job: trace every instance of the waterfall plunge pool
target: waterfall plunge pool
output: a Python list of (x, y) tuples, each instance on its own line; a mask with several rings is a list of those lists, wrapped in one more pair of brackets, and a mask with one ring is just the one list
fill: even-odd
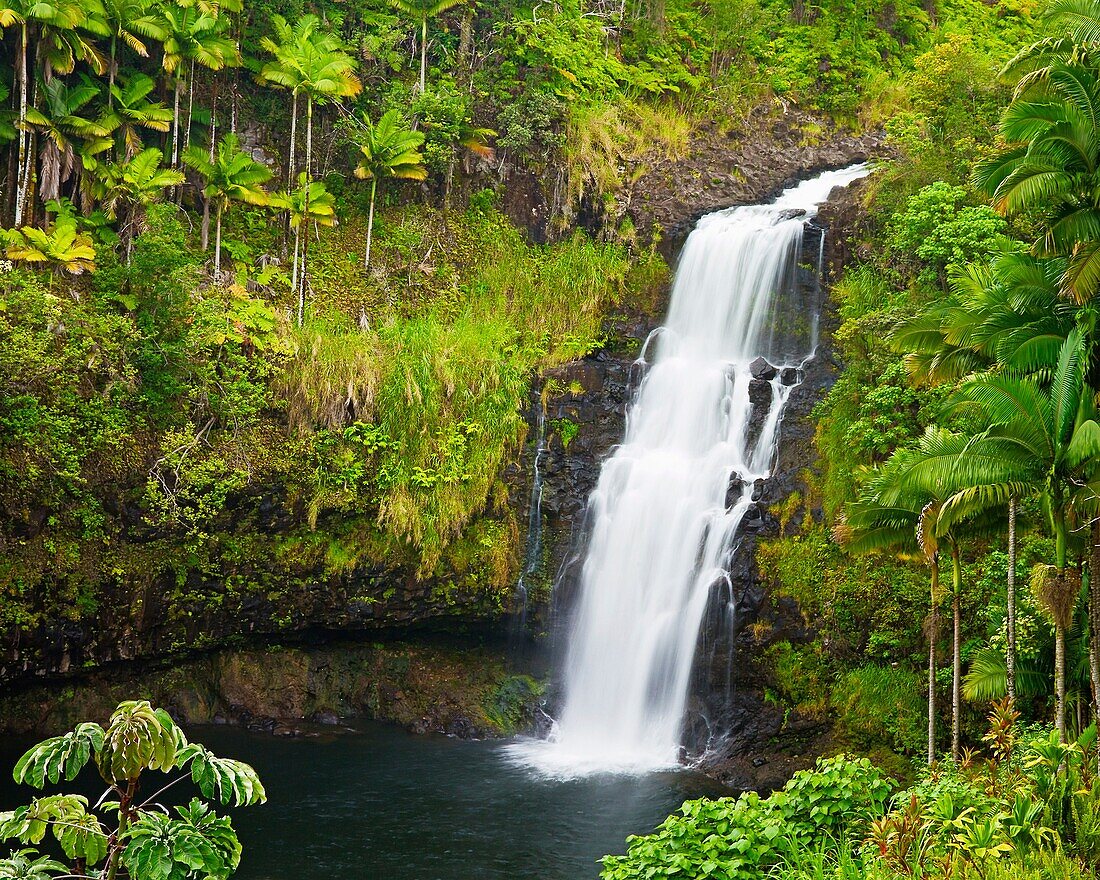
[[(265, 784), (269, 800), (262, 806), (231, 811), (245, 852), (236, 880), (332, 880), (335, 876), (370, 880), (591, 880), (599, 875), (598, 857), (624, 851), (627, 835), (648, 833), (687, 799), (730, 793), (713, 780), (686, 770), (637, 775), (606, 775), (555, 781), (518, 766), (506, 756), (507, 741), (462, 741), (440, 736), (416, 736), (384, 723), (354, 722), (354, 731), (288, 739), (226, 727), (188, 727), (188, 735), (220, 755), (251, 762)], [(31, 740), (0, 745), (0, 812), (28, 802), (35, 791), (11, 783), (10, 769)], [(63, 790), (81, 789), (94, 799), (99, 796), (98, 777), (90, 773)]]

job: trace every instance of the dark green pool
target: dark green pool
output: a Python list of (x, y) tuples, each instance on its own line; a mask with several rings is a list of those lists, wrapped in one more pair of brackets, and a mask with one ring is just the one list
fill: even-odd
[[(598, 876), (597, 858), (604, 853), (622, 851), (627, 834), (648, 832), (687, 798), (722, 793), (711, 780), (686, 772), (662, 773), (638, 777), (592, 777), (568, 781), (545, 780), (509, 762), (499, 742), (466, 742), (440, 737), (416, 737), (389, 726), (364, 722), (352, 733), (287, 740), (230, 728), (193, 728), (187, 733), (219, 754), (247, 760), (260, 772), (270, 799), (266, 805), (236, 812), (233, 818), (244, 847), (240, 880), (335, 880), (340, 877), (373, 880), (584, 880)], [(0, 809), (10, 809), (21, 794), (9, 784), (0, 784)], [(25, 744), (8, 743), (0, 750), (8, 780), (9, 768)]]

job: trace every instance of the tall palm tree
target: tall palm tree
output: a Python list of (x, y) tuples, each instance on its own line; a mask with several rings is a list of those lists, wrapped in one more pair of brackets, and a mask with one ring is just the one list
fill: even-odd
[(421, 93), (426, 92), (426, 60), (427, 26), (429, 20), (458, 5), (465, 0), (392, 0), (394, 6), (400, 11), (420, 25), (420, 66), (419, 89)]
[(303, 16), (292, 28), (281, 15), (272, 16), (272, 24), (276, 32), (276, 39), (266, 38), (260, 44), (275, 57), (262, 68), (261, 77), (271, 84), (290, 90), (293, 96), (290, 159), (288, 166), (288, 184), (295, 179), (294, 155), (297, 123), (297, 102), (299, 95), (305, 95), (307, 116), (305, 170), (312, 176), (312, 123), (314, 106), (357, 95), (362, 91), (362, 84), (355, 74), (356, 62), (347, 52), (337, 36), (323, 30), (319, 19), (312, 15)]
[[(1005, 249), (986, 264), (976, 263), (951, 271), (952, 298), (896, 326), (890, 339), (895, 350), (903, 352), (911, 375), (919, 383), (957, 383), (965, 378), (990, 371), (1038, 371), (1046, 376), (1052, 371), (1065, 339), (1077, 324), (1079, 307), (1060, 295), (1059, 288), (1067, 262), (1061, 258), (1042, 258), (1020, 251), (1007, 242)], [(1018, 496), (1008, 497), (1008, 562), (1006, 584), (1006, 615), (1007, 631), (1005, 661), (1009, 697), (1016, 699), (1016, 577)]]
[[(940, 579), (940, 550), (934, 524), (940, 508), (913, 492), (895, 493), (890, 485), (890, 476), (879, 471), (864, 487), (858, 499), (847, 506), (844, 522), (834, 529), (834, 537), (850, 552), (858, 554), (888, 552), (904, 558), (920, 558), (929, 568), (931, 604), (927, 630), (929, 642), (927, 764), (933, 764), (936, 756), (936, 733), (937, 699), (936, 691), (937, 645), (939, 634), (939, 609), (942, 598)], [(888, 491), (893, 499), (890, 503), (886, 499)]]
[(15, 66), (15, 80), (19, 88), (19, 107), (16, 118), (17, 137), (18, 141), (17, 149), (14, 221), (16, 228), (22, 224), (25, 200), (24, 187), (26, 178), (24, 170), (28, 155), (28, 133), (25, 122), (25, 116), (28, 104), (28, 65), (27, 61), (29, 42), (27, 15), (28, 0), (0, 0), (0, 31), (15, 25), (19, 26), (18, 48)]
[(105, 72), (105, 61), (93, 42), (85, 33), (104, 35), (108, 33), (101, 0), (0, 0), (0, 29), (18, 25), (20, 30), (15, 69), (19, 90), (17, 173), (15, 192), (15, 225), (20, 226), (31, 203), (30, 192), (33, 176), (33, 132), (28, 125), (30, 46), (34, 37), (36, 57), (46, 83), (52, 79), (54, 72), (65, 74), (73, 72), (77, 61), (85, 61), (98, 73)]
[(1077, 593), (1067, 568), (1074, 494), (1083, 472), (1091, 472), (1100, 453), (1100, 426), (1097, 422), (1094, 395), (1084, 379), (1089, 352), (1081, 331), (1077, 327), (1068, 334), (1048, 383), (1035, 376), (985, 375), (963, 384), (951, 399), (953, 407), (976, 412), (990, 427), (972, 440), (967, 455), (962, 457), (959, 478), (966, 486), (946, 506), (962, 510), (975, 503), (1004, 503), (1029, 491), (1038, 495), (1055, 541), (1054, 565), (1032, 579), (1055, 623), (1056, 647), (1056, 722), (1061, 735), (1065, 735), (1065, 629)]
[[(179, 6), (164, 4), (157, 9), (157, 24), (163, 32), (163, 50), (162, 67), (166, 73), (174, 77), (171, 167), (178, 167), (180, 152), (180, 98), (185, 81), (191, 89), (196, 64), (214, 72), (239, 63), (239, 51), (236, 41), (227, 35), (227, 20), (203, 11), (198, 6)], [(189, 115), (185, 137), (189, 137), (191, 119)]]
[(184, 177), (182, 172), (162, 167), (163, 154), (159, 149), (149, 148), (124, 161), (103, 163), (94, 168), (96, 197), (100, 199), (109, 218), (117, 220), (127, 266), (131, 261), (133, 240), (142, 230), (148, 206), (162, 199), (165, 189), (183, 183)]
[(46, 82), (42, 90), (44, 105), (42, 109), (31, 107), (26, 110), (25, 123), (45, 138), (41, 153), (41, 173), (39, 183), (39, 194), (43, 201), (58, 199), (61, 194), (61, 187), (70, 180), (78, 168), (77, 148), (81, 141), (93, 141), (105, 148), (110, 147), (109, 130), (103, 122), (80, 114), (100, 93), (99, 86), (88, 77), (82, 76), (79, 81), (71, 85), (56, 77)]
[(409, 129), (404, 124), (398, 111), (394, 109), (384, 113), (375, 125), (365, 113), (360, 118), (360, 125), (355, 137), (360, 153), (359, 162), (355, 170), (356, 177), (371, 180), (371, 189), (364, 268), (369, 268), (371, 251), (373, 224), (378, 183), (380, 179), (393, 178), (424, 180), (428, 174), (419, 149), (424, 141), (423, 133)]
[(938, 545), (946, 545), (950, 552), (952, 571), (952, 755), (957, 760), (960, 755), (961, 689), (961, 624), (962, 572), (960, 540), (964, 535), (987, 531), (999, 505), (999, 499), (973, 496), (964, 504), (955, 499), (959, 491), (968, 487), (962, 465), (968, 459), (975, 459), (975, 467), (983, 472), (993, 472), (997, 462), (984, 460), (989, 453), (983, 448), (973, 448), (970, 436), (930, 426), (914, 446), (897, 450), (882, 468), (875, 488), (878, 499), (889, 505), (906, 498), (923, 499), (930, 517), (921, 527), (932, 528)]
[(144, 146), (140, 133), (141, 129), (164, 133), (168, 133), (173, 117), (172, 111), (162, 103), (149, 101), (148, 97), (156, 87), (155, 81), (145, 74), (135, 73), (120, 83), (113, 83), (110, 87), (112, 102), (104, 123), (116, 136), (118, 153), (128, 159), (134, 157)]
[(298, 300), (297, 313), (297, 323), (299, 327), (303, 325), (307, 281), (308, 232), (303, 237), (302, 232), (310, 224), (329, 227), (337, 225), (335, 210), (335, 198), (320, 181), (311, 181), (303, 170), (298, 176), (297, 187), (289, 192), (272, 198), (271, 205), (288, 212), (291, 226), (294, 232), (294, 250), (292, 276), (292, 287)]
[(262, 187), (272, 176), (270, 170), (241, 149), (236, 134), (229, 133), (221, 140), (212, 159), (204, 148), (192, 147), (184, 152), (183, 162), (197, 172), (204, 182), (203, 194), (208, 203), (212, 204), (216, 213), (216, 237), (214, 271), (215, 278), (220, 279), (221, 269), (222, 219), (224, 211), (235, 201), (256, 205), (267, 205), (270, 201), (270, 194)]

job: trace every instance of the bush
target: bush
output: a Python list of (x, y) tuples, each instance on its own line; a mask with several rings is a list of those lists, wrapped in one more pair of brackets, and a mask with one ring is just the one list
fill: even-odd
[(705, 799), (685, 802), (680, 814), (669, 817), (652, 835), (629, 837), (627, 855), (604, 857), (603, 880), (635, 880), (639, 878), (683, 878), (706, 877), (718, 880), (760, 880), (783, 855), (801, 847), (812, 847), (848, 831), (857, 832), (883, 811), (894, 785), (866, 759), (840, 756), (818, 760), (815, 769), (797, 773), (782, 790), (762, 799), (752, 791), (737, 798)]
[[(84, 795), (56, 794), (37, 798), (28, 805), (0, 814), (0, 840), (16, 839), (25, 847), (0, 860), (0, 877), (42, 880), (57, 874), (70, 877), (98, 876), (100, 863), (105, 877), (125, 876), (137, 880), (226, 880), (238, 866), (242, 849), (228, 817), (219, 817), (207, 801), (241, 807), (265, 802), (265, 791), (253, 769), (240, 761), (218, 758), (198, 743), (190, 743), (165, 710), (155, 709), (145, 700), (120, 703), (106, 729), (95, 723), (81, 723), (71, 732), (39, 743), (23, 755), (13, 771), (15, 781), (40, 789), (63, 780), (73, 782), (88, 762), (93, 760), (109, 790), (92, 808)], [(190, 777), (206, 800), (194, 798), (185, 806), (177, 807), (175, 819), (155, 800), (165, 788), (158, 789), (146, 800), (139, 799), (139, 779), (152, 770), (165, 774), (183, 771), (169, 786)], [(73, 869), (36, 851), (49, 831)]]

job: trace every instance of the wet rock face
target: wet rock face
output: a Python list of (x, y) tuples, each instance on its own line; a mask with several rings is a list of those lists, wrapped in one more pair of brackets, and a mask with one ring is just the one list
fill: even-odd
[(53, 686), (34, 683), (0, 692), (0, 734), (58, 734), (85, 720), (104, 721), (119, 702), (140, 694), (169, 711), (180, 723), (234, 724), (274, 735), (289, 737), (311, 735), (311, 729), (341, 727), (346, 719), (362, 717), (395, 722), (417, 733), (441, 733), (467, 739), (508, 733), (490, 718), (485, 709), (499, 702), (502, 684), (509, 678), (502, 653), (496, 646), (431, 642), (336, 642), (323, 645), (227, 650), (170, 664), (135, 664), (91, 672), (70, 686), (62, 700)]

